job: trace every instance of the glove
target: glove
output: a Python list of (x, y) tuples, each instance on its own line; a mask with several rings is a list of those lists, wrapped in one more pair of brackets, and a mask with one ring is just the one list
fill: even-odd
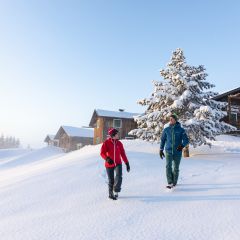
[(163, 159), (163, 157), (165, 157), (163, 150), (160, 150), (159, 154), (161, 159)]
[(182, 151), (184, 147), (182, 146), (184, 145), (180, 145), (177, 147), (177, 151)]
[(107, 157), (106, 160), (107, 163), (111, 165), (115, 163), (114, 162), (111, 158)]
[(126, 164), (126, 168), (127, 172), (130, 172), (130, 166), (128, 161)]

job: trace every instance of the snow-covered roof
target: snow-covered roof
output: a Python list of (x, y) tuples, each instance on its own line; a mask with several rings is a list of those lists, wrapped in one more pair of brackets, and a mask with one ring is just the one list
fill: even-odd
[(113, 111), (98, 109), (95, 110), (98, 116), (107, 117), (111, 117), (131, 119), (135, 117), (133, 116), (141, 115), (138, 113), (133, 113), (122, 111)]
[[(84, 137), (93, 138), (94, 136), (94, 129), (92, 128), (81, 128), (69, 126), (61, 126), (60, 130), (62, 128), (68, 136), (73, 137)], [(56, 135), (55, 139), (59, 137), (58, 134), (59, 136), (59, 130), (58, 133)]]
[(52, 134), (48, 134), (45, 139), (44, 142), (48, 142), (49, 140), (53, 141), (55, 137), (56, 136)]
[(99, 109), (95, 109), (91, 119), (90, 122), (89, 126), (93, 127), (96, 121), (97, 116), (102, 117), (116, 118), (125, 119), (134, 119), (134, 117), (140, 115), (139, 113), (133, 113), (122, 111), (112, 111)]
[(51, 134), (49, 134), (46, 136), (50, 138), (50, 140), (54, 140), (55, 135)]
[(221, 99), (221, 98), (226, 96), (235, 94), (240, 92), (240, 87), (238, 88), (236, 88), (225, 92), (221, 93), (218, 95), (212, 98), (215, 100)]

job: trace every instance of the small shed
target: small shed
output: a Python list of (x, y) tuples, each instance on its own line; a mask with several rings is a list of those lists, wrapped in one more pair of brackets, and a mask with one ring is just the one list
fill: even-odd
[(119, 135), (120, 139), (131, 139), (135, 138), (135, 137), (128, 134), (133, 129), (137, 128), (137, 124), (134, 120), (134, 116), (136, 116), (140, 114), (138, 113), (134, 113), (126, 112), (122, 109), (119, 109), (119, 111), (112, 111), (99, 109), (95, 109), (92, 116), (89, 126), (94, 128), (94, 138), (93, 143), (96, 144), (102, 143), (107, 137), (108, 129), (111, 127), (115, 128), (119, 131)]
[(45, 142), (49, 145), (47, 146), (56, 146), (57, 148), (58, 144), (58, 140), (54, 139), (55, 137), (56, 136), (52, 134), (48, 134), (45, 139), (44, 142)]
[(66, 152), (68, 152), (76, 150), (81, 148), (86, 145), (92, 145), (93, 143), (94, 129), (92, 128), (83, 128), (68, 126), (61, 126), (58, 131), (54, 139), (59, 141), (59, 147), (60, 147)]
[(223, 121), (237, 127), (238, 130), (240, 130), (240, 87), (229, 91), (228, 91), (219, 95), (215, 96), (217, 97), (212, 98), (217, 101), (226, 102), (227, 104), (227, 108), (225, 109), (227, 112), (227, 116), (223, 118)]

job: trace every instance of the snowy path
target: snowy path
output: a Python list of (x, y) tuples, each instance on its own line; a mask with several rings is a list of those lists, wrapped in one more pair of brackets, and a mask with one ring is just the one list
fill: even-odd
[[(188, 240), (192, 239), (225, 240), (239, 240), (240, 232), (240, 178), (239, 174), (240, 162), (240, 154), (236, 153), (198, 155), (182, 160), (179, 185), (172, 193), (165, 192), (165, 162), (159, 159), (156, 146), (152, 145), (145, 147), (131, 142), (125, 143), (128, 156), (131, 162), (131, 172), (127, 174), (124, 168), (123, 190), (118, 201), (112, 201), (107, 199), (106, 175), (101, 160), (98, 155), (100, 146), (86, 148), (69, 154), (51, 153), (44, 153), (44, 158), (31, 164), (23, 159), (24, 166), (14, 164), (0, 169), (0, 175), (4, 177), (0, 179), (0, 234), (2, 240), (43, 240), (51, 239), (58, 240), (101, 239), (106, 240), (139, 239)], [(11, 174), (11, 178), (6, 178), (7, 174)], [(21, 168), (23, 175), (18, 175)]]

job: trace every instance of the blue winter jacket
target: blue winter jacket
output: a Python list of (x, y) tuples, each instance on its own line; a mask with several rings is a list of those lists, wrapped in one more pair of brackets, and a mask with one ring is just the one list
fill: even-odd
[(165, 150), (167, 153), (176, 154), (181, 154), (182, 152), (177, 150), (177, 148), (180, 144), (181, 145), (184, 147), (189, 144), (189, 140), (185, 131), (181, 126), (182, 125), (178, 122), (177, 121), (175, 125), (170, 125), (164, 129), (161, 137), (160, 150), (164, 150), (164, 146), (165, 146)]

